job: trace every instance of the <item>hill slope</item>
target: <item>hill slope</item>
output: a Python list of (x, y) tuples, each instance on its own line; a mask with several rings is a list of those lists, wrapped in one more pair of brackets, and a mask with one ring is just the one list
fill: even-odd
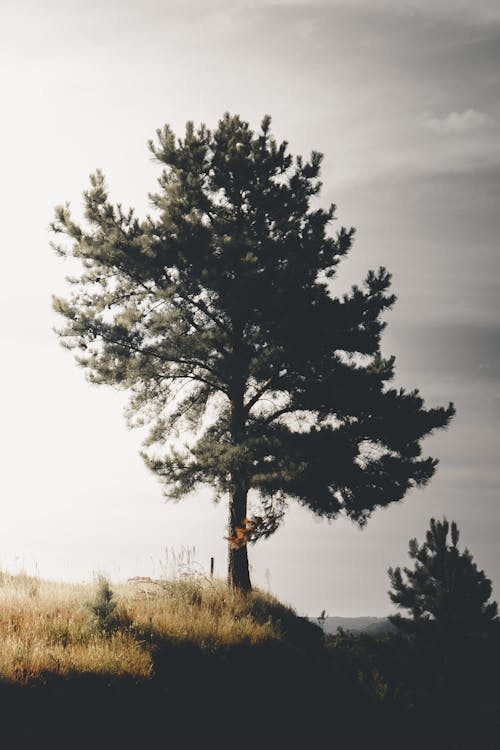
[[(500, 649), (486, 642), (472, 643), (466, 671), (463, 652), (456, 663), (444, 661), (430, 643), (424, 650), (408, 639), (359, 638), (345, 632), (325, 639), (321, 629), (272, 597), (258, 592), (242, 597), (219, 581), (196, 579), (165, 581), (142, 579), (111, 588), (107, 582), (76, 586), (44, 582), (32, 577), (0, 575), (0, 700), (2, 748), (94, 750), (235, 748), (286, 749), (322, 746), (364, 750), (368, 747), (399, 748), (403, 736), (405, 750), (415, 750), (420, 747), (492, 750), (500, 720), (500, 701), (496, 666)], [(378, 618), (356, 618), (342, 625), (379, 626)]]
[[(339, 628), (347, 632), (354, 634), (366, 633), (378, 637), (395, 633), (396, 629), (390, 622), (388, 618), (372, 617), (347, 617), (329, 616), (323, 621), (322, 626), (324, 633), (330, 635), (335, 635)], [(312, 617), (311, 622), (316, 622)]]
[[(105, 591), (107, 584), (83, 585), (55, 584), (30, 577), (2, 575), (0, 581), (0, 704), (3, 714), (1, 736), (6, 747), (124, 748), (226, 746), (260, 736), (290, 746), (299, 736), (305, 742), (324, 731), (320, 721), (307, 719), (325, 703), (321, 689), (324, 651), (322, 630), (270, 596), (257, 592), (243, 597), (218, 581), (197, 579), (158, 582), (143, 578)], [(319, 714), (327, 717), (326, 706)]]

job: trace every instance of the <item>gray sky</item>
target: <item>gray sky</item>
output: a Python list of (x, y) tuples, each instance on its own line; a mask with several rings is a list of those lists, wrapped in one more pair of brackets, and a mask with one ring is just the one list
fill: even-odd
[(69, 354), (61, 350), (51, 329), (57, 322), (50, 309), (50, 294), (63, 291), (67, 267), (50, 253), (48, 228), (54, 205), (68, 199), (78, 214), (90, 171), (104, 170), (114, 199), (146, 211), (158, 171), (147, 153), (146, 141), (167, 121), (181, 134), (187, 119), (213, 126), (225, 110), (239, 113), (257, 128), (264, 113), (272, 114), (275, 136), (289, 140), (292, 153), (325, 152), (322, 203), (337, 202), (339, 222), (357, 227), (356, 243), (335, 288), (361, 280), (369, 268), (384, 264), (392, 271), (398, 302), (389, 316), (383, 351), (397, 355), (397, 384), (420, 388), (430, 406), (455, 401), (458, 413), (449, 430), (429, 439), (424, 448), (442, 460), (435, 480), (397, 505), (374, 515), (364, 532), (342, 520), (330, 525), (295, 507), (275, 537), (250, 549), (254, 580), (306, 613), (340, 615), (383, 614), (390, 611), (386, 567), (406, 562), (409, 537), (423, 538), (431, 515), (456, 519), (462, 539), (494, 582), (500, 597), (498, 420), (500, 416), (500, 345), (498, 313), (500, 210), (500, 7), (497, 1), (404, 0), (187, 2), (151, 0), (0, 1), (1, 201), (3, 212), (3, 282), (0, 293), (3, 366), (0, 372), (2, 395), (0, 564), (13, 569), (26, 568), (47, 576), (81, 580), (102, 569), (115, 578), (161, 573), (181, 547), (196, 547), (195, 557), (204, 568), (214, 554), (218, 574), (225, 571), (224, 506), (212, 506), (204, 492), (179, 504), (163, 504), (160, 487), (138, 458), (140, 434), (125, 431), (122, 395), (88, 385)]

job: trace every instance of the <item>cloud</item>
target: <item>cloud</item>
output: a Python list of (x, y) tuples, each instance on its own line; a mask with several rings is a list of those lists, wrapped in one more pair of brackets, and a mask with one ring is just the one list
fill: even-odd
[(479, 130), (491, 124), (492, 118), (486, 113), (470, 108), (461, 112), (453, 111), (449, 112), (446, 116), (441, 118), (427, 114), (422, 119), (422, 123), (424, 128), (434, 133), (441, 135), (470, 132)]
[[(473, 3), (468, 0), (375, 0), (317, 0), (233, 0), (232, 7), (263, 8), (305, 9), (309, 12), (316, 9), (321, 11), (328, 10), (335, 12), (344, 9), (350, 12), (366, 12), (371, 15), (380, 13), (413, 19), (430, 19), (434, 22), (441, 22), (456, 29), (462, 27), (487, 28), (491, 30), (492, 26), (500, 24), (500, 10), (498, 6), (498, 0), (477, 0)], [(220, 0), (223, 6), (226, 0)]]

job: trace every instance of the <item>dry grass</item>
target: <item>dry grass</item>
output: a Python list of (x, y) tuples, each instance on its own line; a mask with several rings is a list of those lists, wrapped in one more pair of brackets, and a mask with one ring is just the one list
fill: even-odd
[(154, 656), (160, 642), (191, 646), (212, 651), (222, 650), (243, 644), (254, 645), (280, 640), (288, 619), (296, 617), (292, 612), (271, 597), (257, 592), (245, 597), (231, 591), (221, 582), (195, 578), (155, 582), (142, 579), (113, 587), (121, 627), (108, 636), (96, 629), (89, 612), (89, 604), (96, 596), (96, 584), (77, 585), (48, 582), (25, 575), (0, 574), (0, 680), (19, 683), (43, 682), (54, 676), (71, 677), (76, 675), (89, 674), (115, 678), (129, 677), (139, 680), (149, 679), (154, 673)]

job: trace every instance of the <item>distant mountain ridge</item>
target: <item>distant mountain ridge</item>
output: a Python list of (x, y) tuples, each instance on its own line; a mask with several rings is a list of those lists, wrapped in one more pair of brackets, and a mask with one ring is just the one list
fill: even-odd
[[(345, 631), (354, 634), (364, 633), (375, 636), (381, 636), (394, 633), (396, 629), (387, 617), (372, 617), (368, 616), (362, 617), (351, 617), (327, 616), (322, 624), (323, 631), (329, 635), (335, 635), (339, 627)], [(322, 625), (318, 618), (308, 618), (315, 622)]]

